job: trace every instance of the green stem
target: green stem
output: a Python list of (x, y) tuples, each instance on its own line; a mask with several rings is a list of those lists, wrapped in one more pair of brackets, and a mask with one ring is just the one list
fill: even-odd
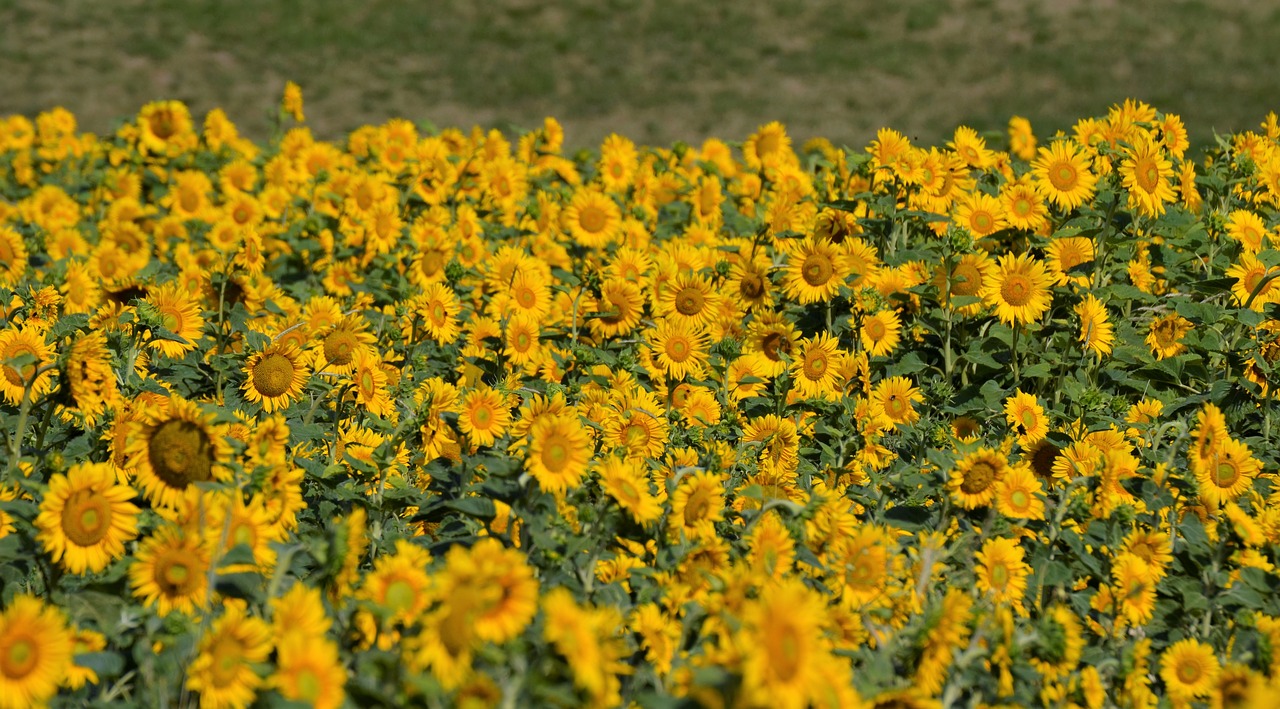
[(1011, 349), (1011, 362), (1013, 370), (1015, 385), (1020, 385), (1020, 373), (1018, 353), (1018, 340), (1020, 328), (1019, 323), (1015, 321), (1013, 324), (1013, 329)]

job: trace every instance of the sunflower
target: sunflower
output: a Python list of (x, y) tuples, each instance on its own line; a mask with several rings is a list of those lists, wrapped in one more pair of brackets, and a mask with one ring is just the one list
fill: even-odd
[(197, 302), (183, 286), (176, 282), (170, 282), (150, 290), (144, 300), (157, 314), (159, 323), (162, 327), (181, 339), (181, 341), (162, 336), (156, 336), (147, 345), (168, 357), (180, 358), (197, 347), (202, 337), (205, 322)]
[(1097, 178), (1089, 169), (1090, 159), (1074, 140), (1056, 140), (1047, 148), (1040, 148), (1031, 166), (1037, 190), (1064, 211), (1070, 211), (1091, 199), (1094, 195)]
[(55, 694), (70, 669), (72, 661), (73, 641), (62, 611), (34, 596), (18, 595), (11, 600), (8, 606), (0, 615), (0, 709), (15, 709), (45, 705)]
[(589, 315), (588, 325), (594, 335), (599, 338), (611, 338), (628, 334), (638, 326), (643, 315), (644, 307), (644, 296), (639, 284), (627, 279), (611, 279), (604, 280), (600, 287), (600, 294), (595, 298), (596, 306), (595, 314)]
[(956, 504), (965, 509), (974, 509), (978, 507), (990, 505), (995, 498), (998, 484), (1009, 471), (1008, 460), (997, 451), (987, 448), (981, 448), (958, 461), (953, 472), (948, 478), (947, 485)]
[(884, 414), (895, 426), (899, 426), (913, 423), (919, 419), (919, 414), (912, 404), (925, 401), (923, 395), (906, 376), (888, 377), (878, 383), (872, 392), (871, 399), (876, 409)]
[(144, 419), (135, 424), (127, 446), (127, 453), (131, 456), (137, 483), (144, 495), (152, 504), (172, 508), (192, 484), (228, 478), (226, 463), (231, 459), (231, 448), (225, 437), (225, 426), (213, 424), (213, 413), (203, 413), (197, 404), (173, 395), (163, 411), (153, 407), (146, 410)]
[(744, 257), (733, 262), (730, 267), (728, 276), (722, 291), (744, 310), (762, 310), (773, 306), (775, 301), (772, 282), (769, 277), (770, 263), (765, 259), (759, 257), (749, 260)]
[(976, 587), (979, 593), (987, 595), (997, 604), (1008, 604), (1021, 613), (1023, 597), (1028, 589), (1026, 580), (1030, 570), (1024, 560), (1024, 550), (1016, 539), (994, 538), (985, 541), (980, 551), (976, 553)]
[(1114, 328), (1109, 319), (1106, 307), (1093, 294), (1086, 294), (1082, 301), (1074, 307), (1074, 311), (1080, 318), (1080, 332), (1079, 339), (1083, 348), (1094, 353), (1099, 360), (1106, 354), (1111, 352), (1115, 339)]
[(1130, 624), (1137, 626), (1145, 623), (1151, 619), (1155, 605), (1158, 574), (1146, 561), (1134, 554), (1125, 552), (1117, 555), (1112, 567), (1112, 575), (1113, 587), (1111, 593), (1117, 604), (1116, 613)]
[(98, 632), (82, 628), (71, 628), (73, 661), (63, 682), (63, 686), (74, 691), (79, 689), (87, 684), (98, 684), (99, 678), (95, 669), (89, 666), (74, 663), (74, 656), (102, 652), (106, 647), (106, 637)]
[(510, 422), (510, 413), (505, 395), (486, 386), (482, 386), (471, 390), (462, 398), (458, 421), (459, 429), (477, 446), (489, 446), (494, 444), (497, 438), (503, 434)]
[(625, 661), (631, 654), (624, 641), (622, 632), (625, 628), (620, 612), (612, 606), (596, 607), (589, 605), (579, 605), (572, 592), (563, 587), (556, 587), (542, 597), (541, 604), (544, 619), (542, 636), (565, 659), (575, 686), (587, 693), (590, 706), (614, 706), (622, 704), (619, 675), (629, 673), (633, 670)]
[(366, 574), (359, 598), (378, 606), (388, 622), (408, 625), (417, 621), (434, 600), (432, 580), (427, 568), (433, 558), (426, 549), (406, 539), (396, 540), (393, 553), (380, 556), (375, 560), (373, 570)]
[(888, 356), (899, 346), (900, 338), (901, 322), (896, 311), (889, 309), (877, 311), (863, 318), (859, 334), (864, 349), (872, 356)]
[(276, 670), (269, 680), (269, 684), (277, 690), (284, 699), (302, 702), (317, 709), (336, 709), (343, 704), (348, 673), (339, 657), (337, 645), (324, 637), (310, 638), (294, 635), (278, 639)]
[(681, 380), (690, 376), (697, 378), (704, 376), (709, 354), (709, 344), (706, 333), (695, 325), (670, 318), (664, 318), (653, 330), (650, 339), (649, 349), (655, 362), (661, 369), (665, 376), (672, 380)]
[[(44, 333), (31, 326), (24, 326), (7, 328), (0, 333), (0, 384), (0, 391), (8, 403), (18, 406), (26, 394), (33, 402), (50, 391), (55, 383), (53, 370), (48, 366), (54, 361), (54, 351), (46, 344)], [(17, 367), (15, 360), (28, 359)], [(47, 367), (41, 372), (40, 367)]]
[(356, 352), (362, 349), (374, 349), (375, 338), (368, 330), (368, 325), (365, 319), (358, 315), (348, 315), (343, 317), (331, 327), (321, 340), (315, 353), (313, 366), (316, 372), (327, 371), (340, 374), (350, 374), (353, 369)]
[(1263, 219), (1257, 214), (1248, 210), (1234, 210), (1229, 215), (1225, 226), (1229, 236), (1240, 244), (1246, 253), (1256, 254), (1266, 248), (1267, 244), (1269, 231)]
[(285, 410), (301, 393), (310, 375), (300, 352), (294, 345), (276, 342), (249, 357), (244, 368), (246, 379), (241, 388), (249, 402), (260, 403), (266, 413)]
[(1168, 313), (1151, 321), (1148, 335), (1144, 340), (1158, 360), (1173, 357), (1185, 351), (1186, 347), (1182, 342), (1182, 338), (1195, 327), (1190, 321), (1175, 313)]
[(9, 287), (16, 285), (28, 266), (28, 253), (22, 237), (13, 228), (6, 226), (0, 226), (0, 286)]
[(1161, 657), (1159, 673), (1171, 698), (1182, 700), (1205, 696), (1214, 689), (1220, 669), (1220, 663), (1212, 647), (1194, 639), (1188, 638), (1175, 643), (1167, 648)]
[(610, 406), (612, 410), (604, 422), (604, 443), (610, 447), (624, 447), (629, 456), (640, 458), (650, 457), (655, 458), (660, 457), (665, 449), (669, 434), (669, 427), (666, 411), (654, 395), (643, 389), (636, 387), (617, 396)]
[(1236, 283), (1232, 287), (1232, 293), (1242, 307), (1247, 303), (1255, 311), (1262, 312), (1267, 304), (1274, 302), (1280, 297), (1280, 280), (1276, 280), (1280, 271), (1259, 261), (1256, 257), (1246, 251), (1241, 253), (1236, 262), (1225, 273), (1226, 277), (1235, 279)]
[(1043, 494), (1042, 484), (1026, 465), (1016, 465), (1009, 468), (1001, 479), (995, 483), (995, 501), (997, 510), (1006, 517), (1013, 519), (1042, 520), (1045, 514), (1044, 502), (1040, 499)]
[(797, 577), (764, 587), (758, 599), (748, 602), (742, 612), (742, 626), (734, 643), (745, 653), (742, 663), (742, 691), (761, 705), (789, 709), (801, 709), (810, 706), (822, 681), (830, 651), (822, 627), (826, 612), (826, 600)]
[(783, 287), (785, 292), (802, 304), (808, 304), (828, 301), (838, 293), (849, 273), (845, 255), (832, 243), (810, 236), (800, 241), (788, 250), (787, 262), (783, 270)]
[(1158, 217), (1165, 212), (1165, 203), (1173, 201), (1176, 197), (1170, 181), (1174, 173), (1172, 164), (1159, 145), (1145, 131), (1140, 133), (1130, 149), (1126, 149), (1126, 156), (1120, 167), (1121, 183), (1128, 191), (1128, 203), (1131, 208), (1136, 208), (1139, 213), (1149, 217)]
[(111, 365), (111, 355), (105, 334), (100, 331), (94, 331), (77, 338), (71, 345), (67, 361), (62, 373), (72, 401), (72, 406), (86, 426), (93, 427), (112, 409), (119, 403), (120, 396), (117, 385), (117, 376)]
[(1095, 258), (1095, 250), (1093, 241), (1087, 237), (1069, 236), (1060, 236), (1052, 238), (1046, 250), (1045, 266), (1058, 285), (1072, 284), (1083, 287), (1089, 285), (1089, 278), (1086, 274), (1073, 271), (1078, 267), (1088, 264), (1092, 264)]
[(272, 650), (271, 627), (265, 622), (250, 615), (243, 600), (232, 598), (223, 602), (224, 614), (214, 621), (208, 633), (200, 639), (197, 655), (187, 671), (186, 688), (199, 693), (202, 707), (245, 707), (252, 703), (262, 679), (254, 669), (256, 664), (265, 662)]
[(962, 199), (956, 207), (952, 216), (953, 223), (967, 230), (976, 238), (985, 237), (1010, 225), (1006, 218), (1004, 205), (998, 198), (979, 191), (975, 191)]
[(671, 506), (668, 518), (669, 532), (673, 539), (683, 535), (689, 539), (707, 539), (715, 536), (715, 523), (724, 519), (724, 486), (718, 473), (707, 470), (688, 474), (681, 479), (671, 495)]
[(394, 417), (396, 410), (388, 390), (389, 379), (380, 355), (372, 349), (362, 349), (357, 351), (353, 361), (352, 379), (355, 385), (355, 396), (357, 403), (370, 413), (381, 418), (390, 419)]
[[(984, 287), (994, 282), (997, 268), (995, 262), (984, 252), (980, 252), (963, 254), (951, 267), (949, 277), (945, 272), (945, 267), (941, 264), (935, 273), (933, 282), (939, 292), (942, 303), (967, 316), (976, 315), (984, 306), (980, 300)], [(955, 298), (965, 298), (967, 302), (955, 303)]]
[(765, 312), (753, 319), (748, 327), (744, 347), (745, 352), (754, 355), (764, 369), (763, 375), (773, 377), (786, 370), (787, 365), (783, 358), (791, 355), (797, 344), (796, 326), (780, 313)]
[(163, 617), (174, 611), (191, 615), (204, 606), (208, 591), (207, 578), (210, 565), (210, 551), (197, 534), (183, 532), (178, 526), (166, 525), (159, 528), (149, 537), (142, 541), (133, 557), (133, 562), (128, 571), (134, 596), (141, 599), (145, 605), (155, 607), (157, 615)]
[(491, 537), (482, 539), (469, 549), (459, 546), (452, 547), (446, 558), (441, 582), (442, 597), (453, 600), (468, 596), (466, 612), (471, 618), (471, 629), (478, 641), (502, 644), (520, 636), (536, 616), (539, 584), (523, 552), (517, 549), (508, 549), (498, 540)]
[(1038, 624), (1036, 641), (1031, 650), (1030, 662), (1046, 681), (1053, 681), (1066, 676), (1075, 671), (1079, 664), (1084, 646), (1084, 640), (1080, 621), (1072, 610), (1064, 605), (1058, 604), (1053, 606)]
[(501, 309), (496, 312), (492, 310), (488, 311), (496, 317), (498, 313), (511, 312), (504, 306), (512, 306), (515, 312), (522, 312), (540, 318), (545, 317), (552, 307), (552, 291), (549, 277), (539, 269), (520, 269), (514, 275), (511, 281), (506, 284), (499, 297), (492, 301), (493, 305)]
[(142, 108), (137, 117), (138, 137), (141, 148), (146, 152), (161, 156), (174, 156), (186, 149), (194, 148), (197, 140), (189, 110), (182, 102), (169, 100), (149, 103)]
[(1038, 231), (1047, 224), (1048, 214), (1042, 195), (1038, 193), (1028, 177), (1025, 176), (1021, 179), (1005, 183), (1000, 192), (1000, 200), (1003, 206), (1006, 220), (1011, 227), (1032, 232)]
[(131, 487), (117, 484), (115, 472), (110, 463), (84, 463), (73, 465), (66, 473), (51, 476), (35, 525), (39, 531), (36, 538), (55, 561), (72, 574), (100, 571), (125, 554), (124, 543), (137, 536), (137, 517), (140, 510), (129, 501), (137, 495)]
[(914, 682), (916, 686), (932, 695), (939, 693), (945, 684), (948, 669), (952, 665), (956, 650), (964, 645), (971, 633), (968, 624), (972, 610), (973, 602), (966, 591), (958, 588), (948, 588), (939, 606), (927, 614), (925, 630), (917, 642), (923, 645), (914, 671)]
[(1048, 433), (1048, 420), (1035, 395), (1022, 392), (1019, 388), (1006, 402), (1004, 409), (1008, 423), (1014, 430), (1021, 444), (1025, 447), (1030, 447), (1045, 437)]
[(1253, 481), (1261, 471), (1261, 463), (1254, 457), (1246, 444), (1228, 436), (1202, 461), (1193, 461), (1193, 466), (1199, 486), (1201, 498), (1209, 505), (1215, 507), (1222, 503), (1234, 501), (1252, 486)]
[(561, 214), (561, 224), (577, 245), (591, 249), (601, 248), (610, 243), (619, 231), (622, 221), (622, 213), (617, 203), (606, 195), (592, 189), (581, 189), (575, 192), (568, 206)]
[(416, 315), (421, 319), (424, 328), (431, 337), (441, 344), (450, 344), (456, 340), (460, 333), (457, 317), (461, 311), (460, 299), (448, 284), (437, 281), (426, 285), (421, 296), (414, 301), (416, 305)]
[(837, 339), (829, 333), (824, 332), (800, 342), (800, 351), (791, 364), (790, 369), (792, 380), (799, 395), (805, 398), (831, 398), (835, 396), (838, 371), (844, 354), (839, 350)]
[(707, 279), (695, 273), (682, 273), (663, 285), (655, 303), (655, 311), (666, 318), (694, 328), (704, 328), (712, 323), (720, 304), (720, 297)]
[(297, 581), (289, 590), (279, 597), (271, 599), (270, 603), (273, 631), (273, 637), (282, 643), (293, 635), (302, 640), (309, 640), (323, 637), (331, 627), (332, 621), (326, 612), (320, 591)]
[(625, 460), (611, 456), (604, 459), (599, 465), (597, 469), (601, 487), (637, 524), (646, 525), (661, 517), (663, 509), (657, 498), (651, 493), (649, 480), (640, 464), (632, 460)]
[(997, 271), (989, 280), (984, 281), (980, 294), (986, 303), (994, 307), (1000, 320), (1006, 324), (1029, 323), (1038, 319), (1050, 306), (1052, 299), (1050, 289), (1054, 281), (1048, 274), (1043, 263), (1024, 253), (1019, 255), (1006, 254), (999, 259)]
[(535, 420), (529, 432), (529, 448), (525, 463), (530, 474), (538, 483), (540, 488), (559, 497), (573, 487), (577, 486), (587, 471), (587, 466), (592, 454), (592, 443), (586, 429), (576, 415), (568, 413), (542, 415)]

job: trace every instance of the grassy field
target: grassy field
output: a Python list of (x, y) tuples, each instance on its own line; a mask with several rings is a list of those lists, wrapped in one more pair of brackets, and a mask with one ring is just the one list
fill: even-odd
[(549, 114), (563, 120), (571, 146), (589, 147), (614, 130), (645, 142), (699, 141), (709, 135), (740, 140), (766, 120), (782, 120), (796, 139), (819, 135), (860, 147), (884, 124), (929, 143), (944, 141), (958, 123), (999, 131), (1011, 114), (1027, 115), (1042, 135), (1131, 96), (1184, 116), (1196, 144), (1209, 143), (1212, 129), (1222, 132), (1254, 127), (1269, 110), (1280, 108), (1280, 79), (1268, 55), (1280, 39), (1280, 9), (1244, 0), (1071, 0), (974, 0), (709, 2), (690, 0), (570, 0), (559, 4), (529, 0), (436, 0), (432, 2), (308, 0), (202, 0), (151, 2), (136, 0), (0, 0), (0, 111), (32, 114), (59, 104), (77, 113), (85, 130), (103, 132), (153, 98), (182, 98), (199, 114), (221, 105), (250, 137), (265, 138), (268, 115), (288, 78), (304, 86), (310, 123), (318, 134), (333, 138), (359, 125), (398, 116), (439, 125), (532, 126)]

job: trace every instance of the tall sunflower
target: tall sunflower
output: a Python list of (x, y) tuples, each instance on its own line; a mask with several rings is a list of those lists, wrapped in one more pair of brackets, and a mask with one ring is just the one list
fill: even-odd
[(1092, 263), (1095, 259), (1095, 249), (1092, 239), (1076, 236), (1059, 236), (1052, 239), (1046, 249), (1046, 267), (1058, 285), (1074, 284), (1078, 286), (1088, 286), (1089, 278), (1086, 273), (1071, 272), (1077, 267)]
[(622, 222), (622, 213), (617, 203), (610, 197), (598, 191), (589, 189), (579, 189), (573, 196), (568, 206), (561, 214), (562, 226), (578, 245), (591, 249), (597, 249), (606, 246), (617, 234)]
[(1151, 321), (1148, 334), (1144, 340), (1158, 360), (1173, 357), (1185, 351), (1186, 347), (1182, 342), (1182, 338), (1195, 327), (1192, 322), (1175, 313), (1168, 313)]
[(150, 406), (144, 413), (145, 418), (136, 423), (125, 452), (130, 456), (137, 482), (145, 497), (156, 506), (173, 507), (192, 484), (227, 478), (229, 474), (226, 465), (231, 456), (231, 448), (226, 439), (225, 426), (213, 423), (214, 414), (203, 412), (199, 405), (172, 394), (164, 410)]
[(317, 709), (338, 709), (344, 702), (348, 671), (340, 660), (337, 645), (326, 638), (308, 638), (292, 636), (278, 640), (276, 671), (269, 679), (270, 685), (276, 689), (284, 699), (303, 702)]
[(1025, 324), (1037, 320), (1049, 307), (1052, 301), (1051, 287), (1052, 281), (1043, 263), (1024, 253), (1018, 255), (1006, 254), (999, 259), (998, 267), (992, 278), (984, 282), (980, 294), (986, 303), (994, 307), (1000, 320), (1007, 324)]
[(709, 354), (709, 345), (706, 333), (693, 324), (665, 317), (653, 330), (649, 347), (655, 362), (669, 379), (677, 381), (690, 376), (703, 377)]
[(1261, 463), (1254, 457), (1246, 444), (1228, 436), (1221, 443), (1214, 452), (1210, 453), (1203, 462), (1193, 461), (1193, 466), (1199, 487), (1200, 495), (1205, 502), (1215, 508), (1223, 503), (1235, 501), (1242, 494), (1252, 486), (1253, 481), (1261, 471)]
[(134, 596), (141, 599), (145, 605), (155, 607), (157, 615), (163, 617), (174, 611), (192, 616), (204, 604), (208, 591), (207, 576), (210, 564), (210, 552), (198, 534), (185, 532), (175, 525), (166, 525), (159, 528), (141, 543), (133, 556), (133, 562), (128, 571)]
[(795, 388), (801, 396), (807, 398), (828, 398), (835, 397), (839, 366), (844, 355), (838, 348), (838, 340), (829, 333), (824, 332), (800, 342), (800, 351), (791, 364), (790, 371)]
[(884, 379), (878, 383), (872, 392), (871, 398), (876, 410), (881, 412), (896, 426), (911, 424), (919, 419), (919, 414), (914, 407), (914, 403), (923, 402), (924, 398), (920, 391), (907, 377), (899, 376)]
[(677, 275), (660, 290), (655, 304), (657, 313), (667, 318), (692, 327), (703, 328), (711, 324), (719, 307), (721, 298), (709, 280), (696, 273), (682, 273)]
[(997, 485), (1007, 473), (1009, 468), (1007, 459), (997, 451), (987, 448), (981, 448), (960, 459), (948, 479), (947, 485), (956, 504), (965, 509), (973, 509), (991, 504), (995, 497)]
[(996, 490), (995, 499), (997, 510), (1007, 518), (1016, 519), (1043, 520), (1045, 515), (1045, 506), (1040, 497), (1043, 493), (1042, 485), (1027, 465), (1017, 465), (1008, 469), (1007, 473), (995, 484)]
[[(966, 316), (977, 315), (985, 306), (980, 300), (984, 287), (993, 282), (997, 269), (995, 261), (982, 250), (961, 255), (955, 262), (947, 274), (945, 266), (940, 264), (934, 276), (933, 283), (938, 290), (940, 299), (943, 304)], [(956, 298), (964, 298), (966, 302), (956, 303)]]
[(199, 693), (202, 707), (245, 707), (252, 703), (264, 679), (255, 671), (255, 665), (265, 662), (272, 649), (270, 626), (264, 621), (249, 614), (246, 603), (239, 599), (228, 599), (223, 604), (224, 614), (215, 621), (199, 643), (197, 656), (188, 669), (186, 687)]
[(137, 495), (132, 488), (116, 483), (116, 475), (111, 463), (80, 463), (72, 466), (65, 475), (57, 473), (51, 477), (35, 523), (38, 530), (37, 538), (54, 561), (73, 574), (100, 571), (125, 554), (124, 543), (137, 536), (137, 518), (140, 510), (129, 501)]
[(460, 429), (475, 445), (484, 446), (493, 445), (498, 437), (505, 432), (510, 422), (510, 412), (505, 395), (486, 386), (470, 390), (461, 400), (458, 424)]
[(1048, 434), (1048, 420), (1036, 396), (1028, 393), (1023, 392), (1019, 389), (1006, 401), (1004, 409), (1008, 423), (1013, 428), (1022, 446), (1029, 447), (1038, 442)]
[(35, 596), (19, 595), (14, 597), (0, 615), (0, 709), (18, 709), (45, 705), (55, 694), (71, 667), (73, 644), (64, 614), (55, 606), (49, 605)]
[(889, 355), (896, 349), (900, 341), (901, 322), (897, 312), (891, 309), (883, 309), (868, 315), (863, 318), (859, 334), (864, 348), (870, 356), (876, 357)]
[(1093, 294), (1086, 294), (1083, 300), (1075, 306), (1074, 311), (1080, 318), (1080, 332), (1079, 339), (1083, 348), (1094, 353), (1100, 359), (1111, 352), (1115, 340), (1114, 327), (1109, 320), (1107, 309)]
[(1184, 701), (1197, 697), (1208, 695), (1214, 688), (1221, 668), (1217, 656), (1212, 647), (1192, 638), (1188, 638), (1177, 642), (1167, 648), (1161, 657), (1159, 673), (1171, 698)]
[(784, 277), (783, 286), (785, 292), (802, 304), (808, 304), (828, 301), (837, 294), (849, 273), (846, 257), (834, 244), (809, 236), (789, 249), (786, 265), (783, 270)]
[(246, 379), (241, 388), (249, 402), (261, 404), (264, 411), (269, 413), (286, 409), (301, 393), (310, 375), (301, 353), (294, 345), (277, 342), (249, 356), (244, 369)]

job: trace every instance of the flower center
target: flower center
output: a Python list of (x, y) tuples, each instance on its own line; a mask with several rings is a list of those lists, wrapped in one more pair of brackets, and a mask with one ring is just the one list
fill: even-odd
[(790, 352), (790, 344), (781, 333), (775, 332), (770, 332), (762, 338), (761, 349), (768, 359), (776, 362), (781, 360), (780, 352), (782, 355)]
[[(21, 372), (10, 366), (4, 366), (4, 376), (9, 383), (16, 387), (22, 387), (25, 383), (34, 373), (36, 368), (36, 364), (28, 364), (23, 366)], [(14, 359), (24, 355), (31, 355), (39, 359), (39, 354), (34, 348), (20, 343), (15, 345), (5, 354), (7, 359)]]
[(386, 589), (384, 600), (386, 607), (396, 613), (403, 612), (410, 608), (414, 601), (416, 594), (411, 584), (403, 579), (397, 579), (389, 584)]
[(818, 287), (827, 284), (834, 272), (833, 266), (830, 259), (825, 255), (817, 252), (808, 254), (802, 265), (802, 277), (807, 284), (813, 287)]
[(157, 561), (155, 580), (163, 595), (168, 598), (184, 597), (194, 591), (199, 580), (199, 574), (182, 560), (173, 556), (177, 554), (186, 554), (185, 550), (171, 552), (167, 556)]
[(211, 441), (199, 425), (184, 420), (169, 420), (159, 425), (151, 434), (148, 451), (152, 469), (165, 485), (171, 488), (184, 489), (193, 482), (209, 481), (212, 477), (213, 454)]
[(991, 567), (989, 575), (989, 584), (993, 590), (1002, 590), (1007, 586), (1009, 579), (1009, 570), (1002, 564), (996, 564)]
[(1178, 666), (1176, 673), (1179, 680), (1185, 684), (1195, 684), (1200, 679), (1201, 673), (1199, 667), (1193, 662), (1182, 661)]
[(580, 210), (579, 215), (579, 221), (580, 225), (583, 230), (593, 234), (603, 231), (607, 223), (607, 216), (604, 210), (599, 207), (593, 205)]
[(1017, 489), (1012, 491), (1009, 498), (1011, 505), (1015, 510), (1023, 510), (1028, 507), (1030, 500), (1026, 491), (1022, 489)]
[(759, 274), (752, 272), (743, 275), (740, 281), (739, 288), (740, 294), (745, 298), (749, 300), (755, 299), (761, 296), (765, 291), (763, 279)]
[(705, 298), (701, 291), (695, 286), (685, 286), (677, 295), (675, 299), (675, 306), (677, 311), (683, 315), (688, 316), (694, 316), (701, 312), (705, 304)]
[(281, 396), (288, 391), (292, 383), (295, 370), (292, 361), (282, 354), (273, 352), (262, 358), (254, 367), (252, 373), (252, 379), (254, 387), (261, 395), (268, 398)]
[(864, 324), (864, 328), (869, 339), (874, 342), (878, 342), (886, 336), (887, 332), (885, 325), (880, 319), (874, 317), (867, 320)]
[(958, 296), (973, 296), (977, 294), (982, 284), (981, 274), (977, 268), (971, 264), (961, 263), (952, 270), (951, 294)]
[(1001, 287), (1001, 294), (1006, 303), (1014, 307), (1019, 307), (1027, 304), (1030, 300), (1032, 290), (1030, 281), (1026, 276), (1019, 274), (1012, 274), (1006, 278)]
[(1149, 193), (1155, 193), (1158, 187), (1160, 175), (1158, 168), (1154, 160), (1149, 158), (1142, 161), (1141, 164), (1135, 166), (1135, 172), (1136, 182), (1140, 188)]
[(327, 335), (323, 343), (324, 355), (328, 361), (339, 366), (344, 366), (351, 363), (355, 351), (359, 344), (355, 334), (345, 329), (338, 329)]
[(667, 355), (674, 363), (682, 363), (689, 357), (691, 350), (690, 344), (685, 338), (674, 338), (667, 343)]
[(965, 494), (974, 495), (980, 494), (989, 488), (995, 477), (995, 471), (989, 463), (983, 462), (977, 462), (966, 472), (960, 488)]
[(1034, 412), (1028, 409), (1024, 409), (1020, 415), (1020, 420), (1024, 429), (1029, 432), (1035, 428), (1037, 422), (1037, 418)]
[(806, 353), (803, 368), (803, 372), (806, 378), (812, 381), (816, 381), (822, 379), (826, 373), (828, 363), (826, 354), (820, 351), (814, 352)]
[(227, 687), (235, 683), (238, 678), (240, 668), (243, 666), (243, 646), (232, 637), (224, 636), (218, 639), (211, 650), (213, 660), (211, 664), (212, 684), (217, 687)]
[(71, 495), (64, 505), (61, 518), (61, 525), (64, 533), (70, 541), (81, 547), (92, 547), (105, 537), (110, 528), (112, 513), (110, 501), (93, 490), (81, 490)]
[(1218, 487), (1225, 488), (1231, 488), (1241, 476), (1241, 471), (1232, 461), (1228, 461), (1220, 462), (1216, 469), (1215, 481)]
[(39, 657), (39, 651), (35, 642), (30, 637), (19, 637), (0, 657), (0, 674), (10, 680), (20, 680), (32, 672), (38, 663)]
[(1070, 163), (1065, 161), (1057, 164), (1052, 169), (1047, 172), (1051, 183), (1055, 188), (1061, 191), (1069, 191), (1075, 187), (1077, 182), (1078, 174), (1076, 168)]
[(543, 443), (541, 454), (541, 461), (548, 471), (555, 473), (559, 473), (563, 471), (569, 460), (569, 442), (563, 435), (553, 434)]
[(797, 630), (793, 624), (785, 623), (778, 633), (770, 637), (769, 649), (770, 665), (773, 672), (779, 680), (786, 682), (793, 678), (798, 671), (801, 663), (801, 648), (804, 644), (797, 636)]

